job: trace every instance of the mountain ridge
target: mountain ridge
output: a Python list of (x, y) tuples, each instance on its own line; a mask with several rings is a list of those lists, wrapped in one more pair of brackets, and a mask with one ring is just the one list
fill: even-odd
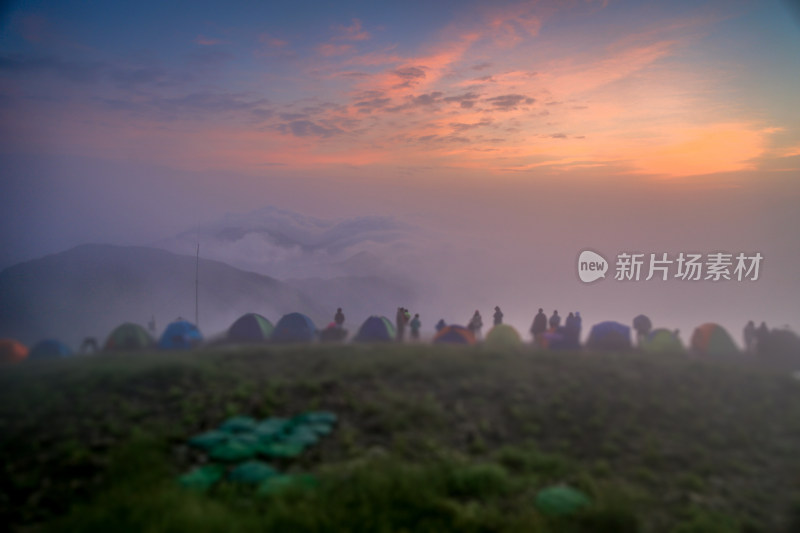
[[(194, 321), (195, 299), (195, 257), (146, 246), (122, 246), (107, 244), (83, 244), (65, 251), (16, 264), (0, 271), (0, 337), (12, 337), (32, 344), (49, 336), (76, 346), (84, 337), (93, 336), (102, 341), (117, 324), (128, 321), (144, 324), (155, 316), (158, 334), (170, 322), (180, 316)], [(257, 312), (276, 322), (282, 314), (295, 311), (304, 312), (321, 323), (330, 312), (300, 290), (270, 276), (237, 268), (220, 261), (200, 257), (199, 262), (199, 306), (200, 329), (208, 336), (223, 331), (239, 316), (247, 312)]]

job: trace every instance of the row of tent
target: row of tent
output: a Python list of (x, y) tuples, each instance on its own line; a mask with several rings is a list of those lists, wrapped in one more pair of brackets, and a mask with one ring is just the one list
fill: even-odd
[[(323, 341), (342, 341), (348, 332), (332, 324), (320, 332), (309, 317), (300, 313), (291, 313), (283, 316), (275, 325), (259, 314), (248, 313), (236, 320), (228, 329), (224, 337), (213, 343), (249, 344), (269, 342), (280, 343), (311, 342), (318, 338)], [(128, 351), (153, 348), (168, 350), (190, 349), (203, 343), (203, 337), (195, 325), (185, 320), (179, 320), (169, 324), (157, 343), (143, 327), (132, 323), (125, 323), (114, 329), (108, 337), (103, 347), (104, 351)], [(9, 339), (0, 339), (0, 361), (16, 361), (24, 359), (40, 359), (64, 357), (72, 355), (70, 348), (57, 340), (44, 340), (29, 350), (19, 342)], [(730, 335), (719, 324), (707, 323), (696, 328), (691, 338), (690, 349), (693, 353), (713, 355), (735, 353), (739, 351)], [(606, 321), (593, 326), (586, 343), (587, 349), (622, 351), (632, 349), (631, 328), (618, 322)], [(371, 316), (365, 320), (354, 337), (355, 342), (390, 342), (396, 340), (396, 331), (393, 322), (384, 316)], [(666, 329), (655, 329), (639, 340), (639, 348), (647, 352), (682, 353), (687, 351), (676, 333)], [(435, 344), (475, 345), (477, 341), (470, 329), (457, 325), (448, 325), (439, 330), (431, 341)], [(552, 350), (571, 350), (580, 349), (577, 339), (571, 338), (562, 327), (546, 331), (537, 342), (540, 347)], [(523, 340), (515, 328), (505, 323), (492, 328), (486, 335), (485, 344), (498, 347), (511, 347), (521, 345)]]
[[(255, 313), (248, 313), (239, 318), (231, 325), (223, 339), (216, 342), (239, 344), (246, 344), (268, 342), (310, 342), (317, 338), (317, 330), (312, 320), (304, 314), (292, 313), (285, 315), (274, 325), (267, 319)], [(193, 324), (184, 320), (178, 320), (169, 324), (157, 342), (152, 337), (142, 326), (134, 323), (123, 323), (110, 333), (103, 346), (103, 351), (131, 351), (156, 348), (164, 350), (184, 350), (193, 348), (203, 343), (204, 339), (198, 328)], [(0, 361), (19, 361), (25, 359), (46, 359), (72, 356), (73, 352), (66, 344), (54, 339), (47, 339), (37, 344), (30, 350), (20, 342), (12, 339), (0, 339)]]

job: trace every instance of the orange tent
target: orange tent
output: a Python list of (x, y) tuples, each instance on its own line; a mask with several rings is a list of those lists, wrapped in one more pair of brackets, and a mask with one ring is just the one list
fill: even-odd
[(16, 340), (10, 339), (0, 339), (0, 363), (7, 363), (18, 362), (26, 358), (29, 352), (28, 348)]
[(433, 339), (433, 343), (471, 344), (475, 344), (476, 340), (473, 334), (468, 329), (461, 326), (453, 325), (445, 327), (438, 332)]

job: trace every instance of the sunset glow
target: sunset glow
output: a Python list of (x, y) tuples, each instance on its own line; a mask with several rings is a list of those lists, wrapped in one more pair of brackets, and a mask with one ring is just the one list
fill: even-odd
[(401, 37), (406, 27), (393, 25), (392, 13), (351, 16), (357, 9), (318, 14), (311, 25), (321, 31), (304, 30), (304, 26), (209, 19), (170, 35), (171, 48), (146, 52), (147, 42), (117, 39), (107, 48), (97, 35), (81, 34), (77, 27), (48, 18), (46, 7), (8, 12), (1, 67), (6, 147), (84, 155), (103, 153), (116, 158), (140, 157), (184, 168), (225, 168), (244, 173), (260, 172), (266, 164), (298, 169), (380, 165), (384, 167), (429, 166), (462, 167), (495, 174), (507, 171), (556, 172), (585, 167), (620, 169), (633, 176), (681, 176), (759, 169), (758, 159), (779, 148), (770, 131), (785, 130), (783, 142), (797, 145), (797, 111), (778, 114), (749, 106), (735, 81), (748, 76), (746, 63), (732, 54), (712, 59), (697, 51), (737, 39), (724, 28), (732, 17), (744, 17), (752, 7), (715, 2), (694, 10), (688, 4), (675, 10), (654, 6), (638, 9), (623, 2), (533, 2), (493, 6), (472, 4), (457, 12), (445, 10), (424, 26), (424, 37)]
[[(3, 168), (0, 267), (91, 241), (150, 245), (200, 225), (272, 206), (327, 221), (380, 216), (418, 232), (398, 246), (350, 249), (334, 258), (362, 275), (361, 259), (379, 254), (383, 265), (405, 266), (384, 275), (412, 278), (442, 314), (461, 305), (516, 305), (525, 321), (532, 305), (600, 306), (596, 290), (578, 286), (571, 268), (581, 246), (611, 255), (625, 250), (761, 252), (765, 258), (764, 276), (755, 287), (729, 287), (723, 298), (715, 285), (697, 289), (623, 287), (624, 294), (606, 294), (624, 316), (652, 300), (670, 300), (676, 310), (692, 308), (703, 321), (723, 302), (768, 301), (776, 319), (791, 323), (798, 305), (781, 297), (796, 283), (797, 239), (786, 230), (800, 225), (800, 105), (800, 22), (788, 1), (725, 0), (656, 2), (568, 0), (369, 3), (365, 2), (99, 3), (37, 1), (8, 3), (0, 13), (0, 161)], [(244, 259), (238, 265), (278, 277), (292, 274), (294, 267)], [(299, 253), (291, 241), (278, 251), (246, 239), (242, 245), (255, 257)], [(701, 295), (708, 308), (704, 313), (693, 299)]]

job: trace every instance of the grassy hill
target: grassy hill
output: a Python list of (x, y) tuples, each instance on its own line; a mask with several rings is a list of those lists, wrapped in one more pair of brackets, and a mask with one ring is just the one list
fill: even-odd
[[(12, 527), (59, 531), (221, 531), (270, 529), (280, 531), (494, 531), (790, 532), (799, 527), (800, 455), (800, 382), (786, 373), (759, 367), (749, 360), (702, 361), (676, 357), (649, 358), (641, 355), (545, 353), (524, 349), (500, 352), (483, 347), (317, 345), (298, 347), (239, 348), (201, 352), (106, 355), (24, 364), (0, 369), (0, 450), (6, 471), (0, 478), (0, 513)], [(185, 444), (188, 437), (215, 427), (231, 415), (288, 416), (310, 409), (334, 411), (339, 417), (338, 426), (322, 443), (297, 459), (279, 461), (281, 469), (315, 474), (319, 486), (266, 497), (225, 484), (204, 495), (177, 486), (176, 477), (202, 459)], [(572, 518), (549, 517), (536, 510), (535, 499), (539, 489), (562, 482), (589, 494), (593, 505)]]

